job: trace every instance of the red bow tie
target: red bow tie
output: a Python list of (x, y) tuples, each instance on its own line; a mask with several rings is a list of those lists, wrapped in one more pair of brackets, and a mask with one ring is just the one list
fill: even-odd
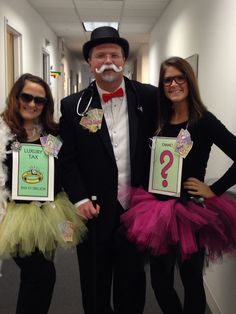
[(108, 102), (111, 99), (115, 97), (123, 97), (124, 93), (123, 89), (121, 88), (117, 89), (115, 92), (111, 93), (103, 93), (102, 96), (104, 102)]

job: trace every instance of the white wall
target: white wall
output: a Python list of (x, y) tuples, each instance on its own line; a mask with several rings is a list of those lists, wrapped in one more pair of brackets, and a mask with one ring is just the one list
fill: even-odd
[(137, 80), (143, 83), (149, 83), (149, 74), (148, 76), (149, 71), (147, 71), (149, 63), (148, 64), (149, 53), (149, 49), (148, 45), (143, 45), (138, 52), (137, 57), (137, 70), (136, 68), (137, 74)]
[[(9, 25), (22, 35), (22, 73), (28, 72), (42, 77), (43, 72), (42, 59), (42, 51), (44, 47), (50, 55), (50, 64), (54, 70), (59, 70), (58, 57), (58, 50), (57, 37), (42, 19), (35, 10), (31, 7), (27, 1), (23, 0), (19, 1), (11, 0), (0, 0), (0, 71), (1, 75), (0, 94), (0, 112), (4, 108), (6, 96), (5, 73), (5, 39), (4, 18), (8, 20)], [(57, 111), (58, 102), (57, 91), (57, 79), (51, 78), (51, 87), (55, 102), (56, 110)], [(46, 47), (45, 43), (45, 39), (49, 40), (50, 45)]]
[[(156, 85), (158, 84), (159, 67), (161, 62), (168, 57), (175, 55), (185, 58), (194, 54), (199, 54), (198, 79), (202, 98), (208, 109), (214, 113), (232, 132), (236, 134), (236, 32), (236, 0), (172, 0), (165, 12), (151, 33), (150, 40), (149, 60), (150, 82)], [(236, 307), (236, 258), (229, 259), (225, 257), (223, 263), (218, 265), (213, 265), (210, 269), (206, 270), (205, 280), (207, 291), (211, 293), (208, 298), (212, 305), (213, 313), (234, 314)], [(214, 147), (209, 163), (207, 174), (207, 178), (216, 178), (220, 176), (232, 162), (221, 152)]]

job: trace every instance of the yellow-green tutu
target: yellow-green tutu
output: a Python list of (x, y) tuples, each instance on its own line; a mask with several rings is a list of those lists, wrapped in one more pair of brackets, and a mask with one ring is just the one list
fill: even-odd
[[(0, 226), (0, 258), (6, 258), (18, 255), (22, 256), (29, 255), (36, 250), (36, 248), (48, 258), (52, 257), (56, 248), (59, 246), (65, 248), (69, 248), (75, 246), (83, 240), (87, 232), (87, 228), (81, 217), (76, 214), (74, 206), (68, 199), (67, 195), (63, 192), (58, 194), (53, 202), (46, 202), (16, 203), (12, 201), (7, 204), (6, 213)], [(68, 234), (67, 230), (74, 232)]]

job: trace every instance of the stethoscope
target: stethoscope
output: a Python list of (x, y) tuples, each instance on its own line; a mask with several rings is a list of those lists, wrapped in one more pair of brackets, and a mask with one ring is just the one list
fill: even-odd
[[(91, 82), (87, 88), (83, 91), (79, 99), (77, 104), (77, 108), (76, 111), (78, 115), (82, 117), (85, 116), (88, 111), (89, 108), (93, 98), (94, 94), (94, 83), (95, 85), (94, 81), (92, 82)], [(83, 97), (84, 97), (86, 93), (87, 93), (89, 92), (91, 93), (90, 98), (88, 102), (86, 107), (85, 107), (84, 111), (80, 112), (80, 104), (83, 99)]]
[[(89, 109), (89, 108), (94, 96), (95, 82), (96, 81), (94, 81), (89, 84), (89, 85), (82, 93), (78, 101), (76, 111), (79, 116), (82, 117), (86, 115)], [(138, 95), (135, 87), (133, 82), (131, 81), (129, 81), (134, 92), (137, 106), (137, 109), (139, 112), (143, 112), (143, 109), (139, 101)], [(82, 111), (80, 111), (80, 105), (83, 100), (84, 97), (85, 99), (86, 94), (89, 94), (90, 92), (90, 97), (84, 110)]]

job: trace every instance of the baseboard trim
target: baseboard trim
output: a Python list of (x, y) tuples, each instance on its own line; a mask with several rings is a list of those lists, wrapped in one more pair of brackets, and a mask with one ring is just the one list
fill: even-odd
[(206, 295), (207, 303), (212, 313), (213, 314), (223, 314), (220, 309), (212, 293), (211, 292), (211, 291), (206, 282), (206, 280), (204, 280), (204, 284)]

